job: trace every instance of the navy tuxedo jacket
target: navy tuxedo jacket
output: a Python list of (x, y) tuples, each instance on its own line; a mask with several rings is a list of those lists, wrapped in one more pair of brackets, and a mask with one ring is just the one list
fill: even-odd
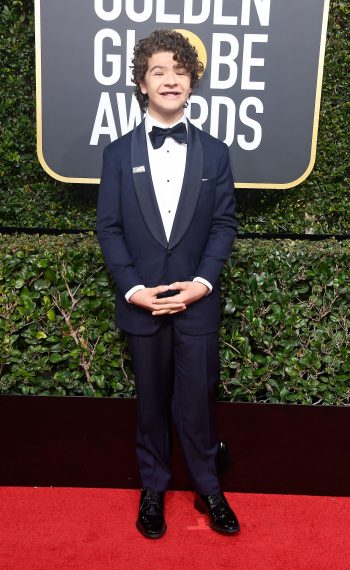
[(219, 276), (224, 263), (230, 254), (237, 227), (234, 215), (235, 208), (233, 184), (228, 148), (225, 144), (188, 123), (188, 143), (185, 173), (179, 202), (169, 242), (165, 234), (153, 187), (148, 157), (145, 126), (143, 121), (139, 127), (105, 147), (97, 213), (97, 233), (106, 264), (116, 285), (116, 323), (118, 327), (132, 334), (149, 335), (157, 331), (163, 318), (126, 301), (124, 295), (131, 288), (140, 284), (150, 287), (167, 284), (177, 281), (191, 281), (196, 275), (206, 279), (213, 285), (212, 293), (188, 306), (186, 310), (172, 316), (175, 326), (183, 333), (193, 335), (206, 334), (218, 330), (220, 319)]

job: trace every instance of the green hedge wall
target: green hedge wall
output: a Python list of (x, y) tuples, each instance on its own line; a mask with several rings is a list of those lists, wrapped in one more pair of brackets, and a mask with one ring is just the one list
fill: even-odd
[[(0, 205), (0, 225), (21, 227), (94, 228), (97, 187), (65, 184), (53, 180), (42, 170), (36, 158), (34, 44), (33, 0), (13, 0), (0, 6), (0, 169), (2, 198)], [(241, 232), (254, 231), (263, 232), (350, 233), (350, 197), (349, 186), (350, 174), (348, 150), (349, 110), (349, 27), (350, 4), (348, 0), (331, 0), (321, 113), (317, 162), (312, 175), (301, 185), (294, 190), (278, 191), (258, 190), (254, 191), (242, 190), (237, 191)]]
[[(257, 402), (348, 405), (350, 393), (350, 298), (349, 265), (350, 243), (330, 240), (324, 242), (237, 240), (232, 256), (224, 271), (222, 279), (222, 304), (223, 318), (220, 336), (222, 374), (218, 395), (221, 400)], [(129, 397), (135, 395), (130, 361), (123, 336), (114, 326), (114, 299), (111, 281), (103, 263), (95, 236), (28, 237), (22, 236), (2, 236), (0, 243), (0, 394), (82, 395), (91, 396)]]

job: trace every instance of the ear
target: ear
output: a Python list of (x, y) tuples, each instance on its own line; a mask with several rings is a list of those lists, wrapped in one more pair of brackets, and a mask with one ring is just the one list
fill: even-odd
[(143, 95), (147, 95), (147, 90), (146, 85), (144, 81), (140, 81), (140, 88)]

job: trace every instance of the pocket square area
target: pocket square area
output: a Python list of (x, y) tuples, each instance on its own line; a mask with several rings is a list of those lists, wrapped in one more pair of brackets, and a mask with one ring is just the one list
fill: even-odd
[(139, 166), (133, 167), (133, 173), (135, 174), (137, 173), (141, 173), (145, 172), (145, 167), (146, 166), (143, 165)]

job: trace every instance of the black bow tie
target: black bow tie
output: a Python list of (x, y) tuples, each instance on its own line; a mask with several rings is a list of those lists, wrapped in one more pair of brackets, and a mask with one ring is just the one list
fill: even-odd
[(150, 139), (155, 150), (161, 147), (167, 137), (171, 137), (180, 143), (187, 143), (187, 131), (185, 123), (181, 122), (171, 128), (164, 128), (153, 126), (152, 130), (149, 134)]

